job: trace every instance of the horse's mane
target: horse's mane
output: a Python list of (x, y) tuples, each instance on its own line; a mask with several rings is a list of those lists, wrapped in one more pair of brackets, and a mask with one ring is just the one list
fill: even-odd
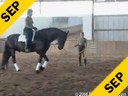
[(39, 39), (37, 38), (44, 39), (50, 39), (52, 38), (48, 38), (51, 37), (51, 34), (53, 38), (63, 34), (64, 34), (66, 33), (62, 30), (57, 28), (51, 27), (52, 28), (47, 28), (39, 30), (36, 32), (35, 39)]
[(52, 27), (50, 28), (45, 28), (37, 31), (37, 33), (42, 33), (43, 32), (44, 33), (51, 32), (64, 33), (66, 33), (64, 31), (58, 28)]

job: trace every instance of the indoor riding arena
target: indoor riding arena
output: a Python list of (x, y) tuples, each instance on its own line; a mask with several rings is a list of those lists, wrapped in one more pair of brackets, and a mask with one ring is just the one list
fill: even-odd
[[(16, 71), (11, 59), (9, 60), (8, 69), (4, 70), (0, 70), (0, 96), (88, 96), (116, 67), (128, 56), (128, 13), (125, 8), (128, 8), (128, 4), (127, 0), (77, 0), (37, 0), (30, 8), (34, 10), (32, 19), (33, 17), (34, 24), (39, 30), (45, 28), (55, 27), (65, 31), (69, 31), (69, 32), (64, 48), (61, 50), (59, 50), (56, 41), (51, 43), (50, 47), (46, 54), (49, 59), (47, 68), (40, 72), (41, 73), (36, 73), (36, 66), (38, 62), (39, 56), (36, 52), (28, 53), (16, 52), (16, 60), (21, 70), (18, 72)], [(26, 12), (0, 37), (0, 66), (1, 66), (4, 47), (7, 36), (14, 34), (22, 34), (24, 26), (24, 21), (26, 16)], [(85, 55), (82, 59), (82, 66), (79, 66), (79, 58), (78, 47), (75, 47), (79, 40), (81, 31), (84, 32), (84, 36), (87, 40), (87, 46), (85, 49)], [(128, 88), (126, 88), (121, 94), (120, 96), (127, 96), (128, 92)], [(56, 13), (50, 14), (51, 10), (56, 11)], [(83, 60), (85, 57), (87, 61), (85, 65)], [(0, 4), (4, 3), (4, 0), (0, 0)], [(56, 6), (55, 4), (59, 5), (55, 8), (50, 8)], [(65, 13), (61, 14), (60, 10)], [(58, 9), (59, 6), (62, 6), (59, 10)], [(80, 5), (76, 7), (76, 4)], [(65, 5), (65, 8), (61, 5)], [(74, 9), (75, 7), (79, 9)], [(65, 9), (70, 8), (69, 10)], [(71, 11), (70, 9), (73, 8)]]

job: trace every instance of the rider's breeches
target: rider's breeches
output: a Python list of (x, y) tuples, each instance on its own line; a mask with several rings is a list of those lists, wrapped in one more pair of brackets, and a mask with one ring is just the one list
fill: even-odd
[(24, 28), (24, 34), (26, 38), (27, 42), (26, 43), (27, 47), (31, 47), (30, 46), (32, 42), (33, 33), (32, 29), (28, 28)]

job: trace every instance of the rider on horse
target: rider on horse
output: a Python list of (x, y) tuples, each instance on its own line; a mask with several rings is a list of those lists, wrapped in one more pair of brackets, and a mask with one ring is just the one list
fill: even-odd
[(36, 32), (37, 28), (33, 26), (33, 20), (31, 16), (32, 16), (33, 9), (32, 11), (32, 9), (28, 9), (27, 12), (27, 16), (25, 20), (25, 24), (24, 33), (23, 33), (25, 36), (27, 41), (26, 42), (25, 47), (25, 51), (28, 52), (30, 51), (30, 47), (32, 42), (33, 32), (33, 28)]

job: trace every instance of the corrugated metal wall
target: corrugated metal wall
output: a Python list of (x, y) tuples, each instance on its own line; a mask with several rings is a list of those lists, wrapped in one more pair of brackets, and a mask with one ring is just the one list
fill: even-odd
[(94, 37), (95, 41), (128, 41), (128, 15), (120, 15), (116, 16), (112, 15), (114, 16), (95, 16), (94, 23)]

